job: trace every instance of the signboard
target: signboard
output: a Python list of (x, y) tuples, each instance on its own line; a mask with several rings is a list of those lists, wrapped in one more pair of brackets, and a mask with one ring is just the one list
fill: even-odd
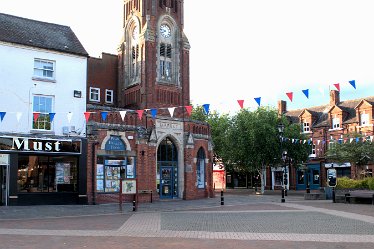
[(57, 152), (61, 153), (63, 152), (76, 153), (80, 153), (81, 140), (62, 140), (44, 139), (21, 137), (0, 137), (0, 150), (7, 151), (33, 152)]
[(328, 169), (327, 172), (327, 177), (328, 185), (331, 187), (335, 187), (337, 183), (337, 173), (336, 169)]
[(124, 151), (126, 150), (126, 146), (122, 139), (121, 140), (120, 136), (112, 136), (112, 134), (106, 143), (105, 146), (105, 150), (110, 151)]
[(125, 194), (136, 194), (136, 180), (123, 180), (122, 183), (122, 193)]

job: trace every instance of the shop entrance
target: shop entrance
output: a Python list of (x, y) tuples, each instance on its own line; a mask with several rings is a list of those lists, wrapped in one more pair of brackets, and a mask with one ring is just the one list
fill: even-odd
[(173, 198), (174, 190), (174, 181), (175, 183), (174, 171), (173, 167), (161, 167), (160, 178), (160, 188), (161, 192), (160, 193), (160, 198)]
[(8, 173), (9, 169), (7, 165), (0, 165), (0, 178), (1, 176), (0, 183), (1, 188), (0, 195), (0, 201), (1, 199), (0, 205), (4, 205), (7, 206), (8, 204), (8, 199), (9, 179), (9, 175)]
[(310, 164), (305, 167), (306, 168), (301, 168), (297, 170), (297, 180), (296, 189), (299, 190), (304, 190), (306, 189), (308, 185), (311, 190), (317, 190), (319, 189), (321, 185), (320, 178), (320, 165), (318, 164)]

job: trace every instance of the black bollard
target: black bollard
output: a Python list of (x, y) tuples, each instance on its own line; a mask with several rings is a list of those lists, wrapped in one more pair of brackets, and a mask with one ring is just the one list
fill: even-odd
[(332, 197), (333, 203), (336, 203), (335, 194), (335, 187), (332, 187)]
[(282, 194), (281, 202), (284, 203), (285, 203), (285, 190), (283, 187), (281, 192)]
[(224, 201), (223, 190), (221, 190), (221, 205), (224, 205)]
[(136, 211), (136, 201), (134, 199), (133, 204), (133, 211)]

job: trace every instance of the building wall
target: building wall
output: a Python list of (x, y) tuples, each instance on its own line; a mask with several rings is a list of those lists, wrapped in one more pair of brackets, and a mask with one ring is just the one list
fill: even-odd
[[(0, 103), (2, 107), (2, 111), (6, 111), (7, 113), (0, 127), (0, 132), (23, 133), (29, 133), (32, 125), (33, 116), (32, 113), (32, 102), (34, 94), (54, 96), (53, 111), (56, 113), (53, 124), (53, 130), (55, 135), (63, 135), (63, 126), (73, 126), (80, 131), (82, 137), (85, 132), (85, 122), (83, 113), (86, 111), (86, 81), (87, 59), (88, 58), (28, 47), (11, 45), (12, 44), (0, 43), (0, 74), (1, 82)], [(55, 61), (55, 81), (51, 82), (33, 79), (34, 59), (37, 58)], [(74, 90), (82, 91), (82, 98), (74, 98)], [(17, 111), (23, 113), (18, 123), (16, 116)], [(66, 115), (70, 112), (73, 114), (70, 123)]]

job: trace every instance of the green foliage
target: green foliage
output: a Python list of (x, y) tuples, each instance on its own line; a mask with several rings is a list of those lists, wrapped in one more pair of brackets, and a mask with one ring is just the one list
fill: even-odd
[(198, 106), (194, 106), (191, 113), (191, 117), (189, 117), (193, 120), (195, 120), (205, 122), (207, 121), (207, 114), (206, 116), (205, 111), (203, 107), (204, 106), (196, 105)]
[(357, 180), (351, 179), (347, 177), (342, 177), (337, 179), (337, 184), (336, 188), (339, 189), (369, 189), (374, 190), (374, 178), (372, 177), (366, 178), (361, 180)]
[(374, 156), (374, 147), (372, 143), (366, 142), (362, 142), (362, 136), (359, 134), (354, 133), (346, 135), (345, 139), (360, 137), (360, 142), (355, 142), (340, 143), (337, 141), (327, 150), (326, 155), (327, 159), (337, 162), (349, 162), (353, 165), (366, 165)]

